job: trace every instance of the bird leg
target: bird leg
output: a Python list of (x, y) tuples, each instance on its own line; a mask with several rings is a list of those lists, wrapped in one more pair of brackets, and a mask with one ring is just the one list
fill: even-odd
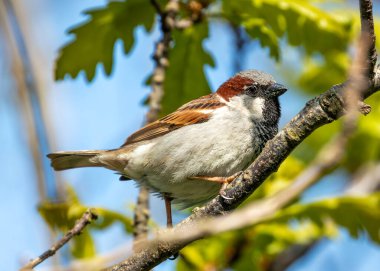
[(172, 215), (171, 202), (173, 198), (169, 197), (168, 195), (164, 195), (165, 205), (167, 220), (167, 228), (171, 228), (173, 227), (172, 220)]
[(222, 198), (227, 199), (233, 199), (228, 197), (225, 194), (225, 189), (227, 188), (228, 184), (232, 182), (235, 179), (241, 174), (242, 174), (242, 171), (240, 171), (230, 176), (224, 177), (205, 176), (197, 176), (191, 177), (188, 179), (197, 180), (203, 180), (213, 182), (221, 183), (222, 185), (220, 189), (219, 194)]
[[(167, 228), (172, 228), (173, 226), (172, 220), (172, 216), (171, 201), (174, 199), (165, 194), (164, 193), (165, 206), (167, 218)], [(178, 256), (179, 255), (178, 252), (176, 253), (170, 257), (169, 256), (169, 260), (175, 260)]]

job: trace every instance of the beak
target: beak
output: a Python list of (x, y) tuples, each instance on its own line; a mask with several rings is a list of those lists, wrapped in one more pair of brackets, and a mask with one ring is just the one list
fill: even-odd
[(283, 85), (278, 83), (274, 83), (267, 89), (269, 98), (270, 97), (277, 97), (283, 94), (287, 91), (287, 88)]

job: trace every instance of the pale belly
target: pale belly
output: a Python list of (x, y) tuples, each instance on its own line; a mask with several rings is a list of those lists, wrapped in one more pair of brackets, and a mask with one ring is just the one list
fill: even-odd
[(253, 146), (252, 130), (251, 123), (240, 122), (235, 125), (228, 124), (235, 133), (224, 133), (219, 127), (210, 130), (210, 125), (205, 126), (201, 124), (197, 125), (198, 131), (194, 131), (194, 127), (184, 127), (171, 133), (150, 145), (137, 150), (135, 155), (130, 157), (128, 165), (124, 170), (131, 178), (135, 179), (140, 183), (149, 187), (155, 192), (164, 193), (175, 199), (172, 202), (180, 208), (185, 208), (204, 203), (216, 196), (220, 190), (221, 184), (204, 180), (193, 180), (188, 177), (200, 176), (227, 177), (245, 169), (253, 160), (257, 155), (259, 150)]

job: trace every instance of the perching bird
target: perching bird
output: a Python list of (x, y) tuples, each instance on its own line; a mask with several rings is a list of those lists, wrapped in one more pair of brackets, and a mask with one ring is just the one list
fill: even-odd
[[(147, 125), (127, 138), (126, 142), (119, 149), (105, 150), (65, 151), (48, 154), (52, 167), (56, 170), (63, 170), (82, 167), (103, 167), (116, 171), (126, 178), (133, 179), (140, 185), (146, 186), (153, 192), (159, 193), (166, 199), (167, 213), (171, 213), (170, 200), (180, 208), (186, 208), (204, 203), (216, 196), (223, 187), (230, 182), (258, 156), (267, 141), (274, 137), (278, 130), (278, 123), (280, 116), (280, 107), (278, 97), (286, 91), (286, 87), (275, 82), (272, 76), (257, 70), (249, 70), (238, 73), (220, 86), (216, 93), (201, 97), (187, 103), (172, 113), (155, 122)], [(168, 219), (168, 224), (171, 224), (171, 215)]]

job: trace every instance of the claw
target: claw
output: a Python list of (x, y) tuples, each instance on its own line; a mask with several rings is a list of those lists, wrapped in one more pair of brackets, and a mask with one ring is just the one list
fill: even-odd
[(221, 193), (219, 194), (223, 199), (228, 200), (232, 200), (233, 198), (232, 197), (228, 197), (225, 195)]
[(224, 199), (228, 200), (232, 200), (234, 198), (227, 197), (225, 191), (229, 183), (227, 182), (225, 182), (221, 187), (220, 192), (219, 190), (219, 195)]

